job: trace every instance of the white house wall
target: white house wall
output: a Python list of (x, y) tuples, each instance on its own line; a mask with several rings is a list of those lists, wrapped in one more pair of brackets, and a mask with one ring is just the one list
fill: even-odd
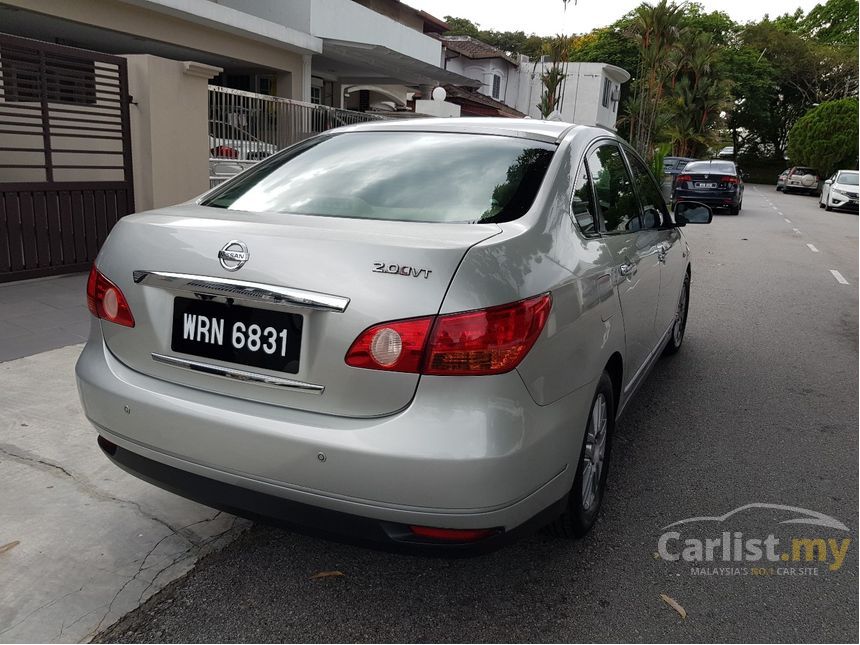
[(471, 59), (464, 56), (459, 56), (448, 59), (446, 66), (447, 70), (463, 75), (481, 82), (482, 86), (476, 90), (480, 93), (492, 98), (492, 88), (493, 76), (497, 74), (501, 77), (500, 85), (499, 100), (511, 107), (515, 106), (519, 81), (517, 70), (515, 66), (500, 58), (488, 59)]
[[(603, 78), (609, 78), (611, 85), (610, 92), (620, 92), (620, 82), (607, 75), (606, 65), (599, 63), (583, 63), (573, 62), (564, 64), (565, 75), (559, 110), (563, 121), (588, 125), (597, 125), (614, 129), (617, 121), (617, 101), (611, 101), (608, 108), (601, 105), (602, 96)], [(514, 107), (534, 118), (542, 118), (538, 106), (543, 89), (541, 75), (551, 65), (533, 61), (520, 63), (519, 70), (519, 86)]]
[(383, 15), (349, 0), (256, 0), (252, 2), (245, 0), (219, 0), (219, 3), (288, 27), (307, 32), (315, 37), (386, 46), (385, 47), (438, 67), (441, 60), (441, 45), (439, 41)]

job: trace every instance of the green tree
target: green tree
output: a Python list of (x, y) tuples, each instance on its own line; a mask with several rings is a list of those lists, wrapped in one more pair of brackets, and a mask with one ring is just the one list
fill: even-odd
[(858, 0), (828, 0), (824, 5), (818, 3), (800, 23), (799, 27), (809, 36), (821, 43), (832, 45), (853, 47), (855, 54), (858, 43)]
[(642, 4), (633, 11), (631, 33), (637, 44), (640, 61), (635, 80), (632, 85), (632, 96), (628, 104), (629, 141), (642, 155), (650, 158), (655, 135), (658, 128), (665, 87), (671, 71), (670, 55), (679, 32), (683, 8), (666, 0), (661, 0), (656, 5)]
[(779, 155), (784, 147), (784, 138), (774, 133), (774, 120), (771, 103), (778, 102), (779, 90), (776, 71), (768, 59), (757, 50), (750, 47), (737, 46), (722, 49), (715, 64), (721, 76), (730, 79), (731, 107), (726, 110), (726, 127), (736, 156), (744, 155), (748, 157), (758, 158), (774, 156), (772, 141), (783, 140)]
[(552, 39), (532, 34), (527, 35), (524, 31), (498, 31), (490, 29), (483, 29), (477, 24), (465, 18), (446, 16), (444, 18), (451, 28), (445, 35), (465, 35), (482, 41), (512, 55), (523, 54), (532, 57), (539, 57), (545, 44)]
[(699, 33), (709, 34), (714, 44), (721, 47), (726, 47), (733, 44), (741, 28), (726, 12), (717, 11), (707, 12), (701, 4), (694, 2), (690, 2), (684, 6), (679, 25), (681, 29)]
[(479, 26), (468, 19), (450, 16), (444, 16), (444, 21), (452, 28), (444, 34), (448, 35), (463, 35), (475, 38), (479, 37)]
[(788, 140), (788, 154), (793, 163), (812, 166), (826, 177), (838, 169), (857, 169), (858, 162), (858, 100), (851, 98), (823, 103), (809, 111), (796, 122), (790, 132)]
[(670, 57), (674, 70), (672, 74), (665, 108), (668, 118), (666, 130), (673, 145), (675, 154), (679, 156), (701, 156), (717, 143), (717, 131), (722, 122), (722, 115), (731, 107), (731, 98), (728, 81), (720, 77), (713, 63), (717, 58), (720, 48), (715, 42), (715, 34), (686, 28), (682, 31), (678, 42)]

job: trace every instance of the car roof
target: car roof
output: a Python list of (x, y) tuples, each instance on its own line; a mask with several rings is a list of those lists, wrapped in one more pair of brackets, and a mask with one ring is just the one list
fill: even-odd
[(549, 121), (534, 119), (518, 119), (498, 117), (460, 117), (456, 118), (432, 118), (379, 120), (341, 127), (331, 132), (405, 131), (444, 132), (505, 135), (553, 142), (557, 142), (572, 130), (587, 129), (583, 126), (559, 121)]

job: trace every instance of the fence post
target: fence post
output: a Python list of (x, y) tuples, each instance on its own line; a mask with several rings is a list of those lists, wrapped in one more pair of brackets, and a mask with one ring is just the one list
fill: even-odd
[(141, 211), (182, 202), (207, 190), (209, 186), (208, 157), (208, 80), (220, 72), (221, 68), (188, 61), (176, 61), (145, 54), (124, 56), (128, 62), (129, 89), (133, 102), (130, 108), (134, 187), (137, 210)]

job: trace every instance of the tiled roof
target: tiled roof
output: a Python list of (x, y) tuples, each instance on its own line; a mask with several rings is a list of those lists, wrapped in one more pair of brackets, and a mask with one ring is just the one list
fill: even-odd
[(440, 39), (446, 48), (470, 59), (478, 59), (501, 58), (517, 66), (517, 61), (500, 49), (469, 36), (439, 36)]
[(499, 114), (504, 116), (521, 118), (526, 115), (517, 110), (501, 102), (470, 88), (461, 87), (450, 85), (444, 85), (449, 100), (456, 103), (460, 101), (466, 101), (483, 105), (493, 109), (497, 110)]

